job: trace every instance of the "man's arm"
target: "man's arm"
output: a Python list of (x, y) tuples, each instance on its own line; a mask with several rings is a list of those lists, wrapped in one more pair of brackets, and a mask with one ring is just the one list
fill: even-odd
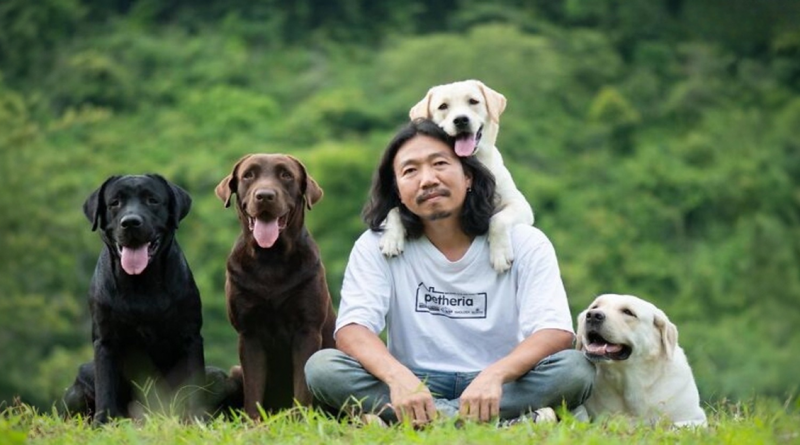
[(547, 237), (537, 229), (518, 226), (512, 233), (516, 253), (515, 266), (519, 275), (516, 297), (520, 308), (520, 324), (522, 331), (531, 333), (506, 356), (484, 369), (465, 390), (461, 398), (460, 414), (470, 418), (485, 421), (498, 415), (503, 384), (520, 378), (546, 357), (560, 351), (571, 348), (574, 336), (572, 332), (572, 320), (554, 249)]
[(377, 335), (365, 327), (354, 323), (340, 328), (336, 336), (336, 345), (339, 350), (354, 358), (369, 372), (389, 386), (390, 392), (391, 405), (400, 421), (407, 417), (414, 425), (426, 424), (435, 418), (436, 412), (432, 396), (426, 385), (421, 382), (409, 369), (394, 358)]
[(468, 418), (485, 422), (498, 416), (503, 384), (516, 380), (528, 372), (544, 358), (557, 352), (571, 348), (574, 336), (571, 332), (555, 329), (542, 329), (532, 334), (523, 341), (507, 355), (483, 370), (463, 392), (460, 399), (460, 414)]

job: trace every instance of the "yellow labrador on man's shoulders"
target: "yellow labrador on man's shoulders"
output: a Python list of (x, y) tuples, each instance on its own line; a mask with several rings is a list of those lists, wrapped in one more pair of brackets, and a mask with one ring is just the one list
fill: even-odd
[(587, 358), (595, 363), (596, 375), (592, 393), (584, 405), (592, 419), (606, 415), (621, 414), (640, 420), (656, 423), (665, 418), (677, 426), (701, 426), (706, 424), (706, 416), (700, 405), (699, 393), (690, 367), (683, 350), (678, 344), (678, 332), (676, 327), (667, 317), (664, 312), (652, 304), (637, 297), (628, 295), (605, 294), (596, 298), (589, 308), (579, 314), (577, 321), (577, 348), (583, 350)]
[[(499, 128), (499, 118), (506, 106), (506, 97), (476, 80), (466, 80), (433, 87), (420, 102), (410, 109), (409, 115), (411, 119), (428, 118), (440, 125), (448, 134), (456, 139), (455, 150), (458, 156), (476, 156), (494, 175), (500, 201), (496, 212), (491, 218), (488, 238), (490, 245), (490, 260), (494, 269), (502, 273), (510, 268), (513, 258), (509, 229), (516, 224), (533, 224), (534, 218), (532, 208), (523, 195), (517, 188), (510, 173), (504, 165), (502, 157), (495, 144)], [(389, 256), (397, 255), (404, 250), (405, 232), (400, 219), (399, 211), (395, 208), (388, 214), (380, 244), (382, 252)]]

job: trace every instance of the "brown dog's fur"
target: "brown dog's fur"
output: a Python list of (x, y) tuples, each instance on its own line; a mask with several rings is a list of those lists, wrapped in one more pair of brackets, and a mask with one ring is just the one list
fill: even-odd
[[(227, 260), (226, 291), (229, 319), (239, 334), (239, 353), (244, 379), (244, 409), (251, 418), (260, 418), (258, 404), (268, 411), (293, 407), (293, 399), (308, 407), (312, 401), (303, 370), (307, 359), (320, 348), (334, 348), (333, 334), (335, 315), (317, 245), (304, 225), (305, 210), (309, 209), (322, 198), (322, 190), (306, 170), (303, 164), (292, 156), (277, 154), (254, 154), (245, 156), (236, 163), (231, 174), (225, 177), (216, 188), (216, 194), (229, 207), (233, 193), (237, 196), (234, 203), (243, 229)], [(265, 222), (279, 217), (281, 229), (277, 239), (270, 247), (261, 247), (253, 233), (253, 217)]]

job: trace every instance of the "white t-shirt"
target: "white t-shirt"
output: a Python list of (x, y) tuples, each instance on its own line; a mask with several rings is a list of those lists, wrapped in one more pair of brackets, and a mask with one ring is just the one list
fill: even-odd
[(348, 324), (357, 323), (378, 334), (388, 325), (387, 345), (391, 354), (409, 368), (450, 372), (473, 372), (482, 370), (511, 352), (522, 340), (538, 330), (550, 328), (572, 332), (572, 321), (553, 246), (545, 235), (533, 226), (517, 225), (510, 231), (516, 257), (509, 272), (498, 274), (489, 263), (489, 245), (486, 236), (476, 237), (465, 255), (457, 261), (451, 262), (424, 236), (406, 242), (404, 252), (397, 257), (387, 258), (379, 250), (380, 233), (366, 231), (354, 244), (345, 273), (335, 331)]

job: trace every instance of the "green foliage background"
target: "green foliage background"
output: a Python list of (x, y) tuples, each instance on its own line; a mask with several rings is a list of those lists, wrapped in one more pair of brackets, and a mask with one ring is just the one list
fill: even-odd
[(788, 0), (752, 3), (744, 0), (580, 0), (546, 1), (409, 0), (404, 2), (282, 0), (172, 1), (146, 0), (6, 0), (0, 4), (0, 360), (0, 402), (16, 396), (41, 407), (49, 406), (72, 380), (78, 364), (91, 357), (86, 290), (101, 244), (80, 211), (84, 199), (110, 174), (159, 172), (191, 192), (195, 204), (177, 234), (203, 295), (207, 363), (227, 368), (237, 362), (235, 334), (226, 317), (223, 291), (225, 259), (239, 228), (234, 212), (223, 208), (212, 191), (238, 158), (250, 152), (286, 152), (299, 157), (326, 192), (323, 200), (306, 217), (320, 246), (335, 300), (351, 244), (365, 228), (358, 216), (381, 150), (430, 86), (468, 78), (480, 79), (509, 98), (497, 143), (517, 183), (536, 211), (537, 223), (555, 243), (574, 315), (601, 292), (633, 293), (660, 305), (678, 326), (704, 400), (796, 395), (800, 345), (800, 82), (800, 3)]

